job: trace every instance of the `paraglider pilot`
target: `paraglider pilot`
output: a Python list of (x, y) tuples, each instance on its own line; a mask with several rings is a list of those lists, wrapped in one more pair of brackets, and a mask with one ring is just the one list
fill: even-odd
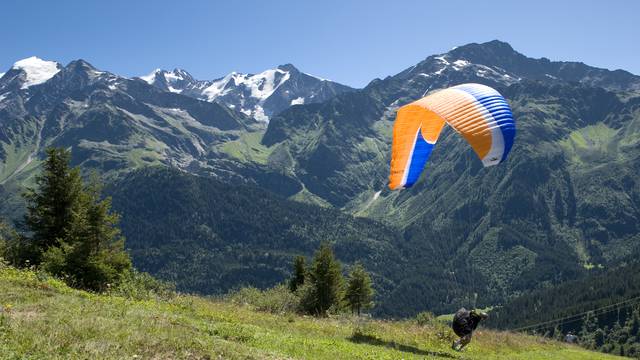
[(457, 351), (461, 351), (464, 347), (470, 343), (473, 331), (475, 330), (480, 322), (488, 317), (486, 313), (475, 309), (470, 311), (464, 308), (460, 308), (455, 314), (452, 323), (452, 328), (455, 334), (461, 338), (453, 342), (452, 348)]

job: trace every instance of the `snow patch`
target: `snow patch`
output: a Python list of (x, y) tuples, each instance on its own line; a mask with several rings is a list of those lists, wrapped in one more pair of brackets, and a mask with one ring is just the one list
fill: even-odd
[(304, 74), (312, 77), (322, 81), (332, 81), (332, 80), (324, 78), (314, 75), (308, 73), (304, 73)]
[(2, 78), (3, 77), (5, 73), (0, 73), (0, 78)]
[(18, 70), (24, 71), (26, 75), (26, 79), (21, 88), (25, 89), (31, 86), (41, 84), (52, 78), (54, 76), (60, 71), (60, 65), (56, 62), (43, 60), (34, 56), (19, 61), (14, 64), (12, 68)]
[(469, 62), (465, 60), (460, 59), (453, 62), (453, 68), (458, 71), (470, 65), (470, 63)]
[[(221, 96), (223, 96), (228, 93), (228, 89), (226, 89), (227, 84), (238, 74), (233, 72), (221, 79), (213, 81), (212, 84), (203, 90), (202, 93), (210, 102)], [(235, 79), (234, 82), (235, 85)]]
[[(290, 75), (289, 73), (278, 69), (272, 69), (254, 76), (248, 76), (240, 83), (251, 89), (251, 96), (260, 100), (264, 100), (270, 96), (278, 87), (289, 79)], [(276, 76), (278, 73), (282, 75), (280, 79), (276, 81)]]
[(182, 93), (184, 89), (180, 89), (173, 86), (170, 84), (175, 84), (179, 81), (185, 81), (186, 72), (184, 70), (176, 69), (170, 72), (159, 69), (156, 69), (151, 73), (145, 76), (141, 76), (140, 78), (152, 86), (156, 81), (158, 76), (162, 75), (168, 84), (167, 85), (169, 91), (173, 93)]
[(449, 64), (448, 60), (446, 60), (445, 56), (436, 56), (435, 59), (439, 60), (441, 62), (446, 65), (450, 65)]
[(158, 68), (159, 69), (156, 69), (151, 73), (147, 75), (143, 76), (140, 76), (140, 80), (141, 79), (150, 84), (151, 84), (154, 82), (157, 75), (157, 74), (161, 72), (162, 70)]
[(372, 200), (374, 201), (378, 199), (382, 191), (377, 191), (374, 195)]
[(169, 82), (175, 83), (176, 82), (182, 80), (184, 80), (182, 73), (174, 71), (172, 72), (168, 72), (164, 73), (165, 79)]
[(480, 77), (492, 80), (496, 80), (504, 82), (507, 84), (511, 84), (517, 82), (521, 80), (520, 78), (515, 78), (511, 75), (507, 74), (505, 70), (498, 68), (498, 70), (494, 69), (494, 68), (479, 64), (472, 64), (476, 70), (475, 74)]
[(434, 58), (440, 61), (440, 62), (444, 64), (444, 66), (440, 69), (438, 71), (434, 72), (434, 74), (439, 75), (450, 65), (448, 61), (446, 60), (444, 56), (438, 56)]
[(442, 72), (448, 67), (446, 64), (445, 66), (438, 70), (439, 71), (434, 72), (435, 75), (439, 75), (443, 73)]
[(304, 97), (299, 97), (297, 98), (292, 100), (290, 104), (291, 106), (295, 105), (299, 105), (304, 104), (305, 100)]
[(265, 115), (264, 110), (261, 105), (256, 105), (255, 109), (253, 112), (253, 116), (256, 120), (267, 123), (269, 122), (269, 120), (268, 116)]
[(95, 70), (91, 70), (89, 73), (89, 76), (93, 78), (100, 77), (106, 73), (107, 72)]

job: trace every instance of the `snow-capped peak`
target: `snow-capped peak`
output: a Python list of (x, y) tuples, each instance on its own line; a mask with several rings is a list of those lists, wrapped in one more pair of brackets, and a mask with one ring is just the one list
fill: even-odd
[(351, 88), (315, 76), (306, 74), (301, 72), (291, 64), (286, 64), (255, 74), (232, 72), (221, 78), (213, 80), (196, 80), (186, 70), (176, 69), (169, 71), (157, 69), (150, 74), (139, 78), (157, 88), (210, 102), (218, 102), (259, 121), (268, 122), (270, 117), (284, 110), (290, 106), (323, 101), (341, 92), (347, 91)]
[(266, 100), (281, 85), (289, 79), (290, 73), (279, 68), (267, 70), (258, 74), (244, 74), (233, 72), (219, 80), (213, 81), (210, 86), (203, 90), (203, 94), (207, 97), (210, 102), (218, 97), (226, 94), (225, 90), (229, 88), (227, 85), (233, 80), (232, 86), (245, 88), (250, 91), (250, 96), (261, 101)]
[(13, 65), (12, 69), (25, 71), (26, 79), (22, 85), (22, 89), (25, 89), (31, 86), (41, 84), (52, 78), (55, 75), (61, 70), (61, 66), (56, 62), (43, 60), (34, 56), (18, 61)]
[(0, 73), (0, 78), (2, 78), (3, 77), (5, 73)]
[(140, 76), (140, 80), (141, 79), (150, 84), (153, 84), (157, 75), (162, 72), (162, 70), (158, 68), (149, 74), (144, 76)]
[(168, 71), (159, 69), (154, 70), (153, 72), (145, 76), (139, 78), (151, 85), (155, 85), (174, 93), (181, 93), (186, 89), (195, 86), (197, 82), (187, 71), (177, 68), (172, 71)]
[(233, 72), (221, 79), (213, 81), (205, 88), (202, 91), (203, 96), (209, 101), (213, 101), (231, 93), (235, 93), (242, 99), (241, 102), (246, 108), (242, 112), (260, 121), (268, 122), (269, 119), (263, 107), (265, 101), (283, 84), (291, 77), (291, 70), (283, 67), (279, 67), (274, 69), (270, 69), (257, 74), (245, 74)]
[(166, 80), (170, 83), (174, 83), (178, 81), (182, 81), (188, 79), (186, 78), (191, 76), (185, 71), (180, 69), (174, 69), (173, 71), (169, 72), (165, 72), (163, 73)]

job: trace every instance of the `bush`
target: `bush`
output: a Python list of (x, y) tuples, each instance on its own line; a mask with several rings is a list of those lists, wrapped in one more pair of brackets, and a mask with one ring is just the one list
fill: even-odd
[(171, 283), (159, 280), (147, 273), (134, 270), (127, 273), (121, 278), (120, 282), (109, 290), (110, 294), (138, 300), (159, 299), (167, 300), (172, 298), (176, 295), (175, 290), (175, 285)]
[(40, 267), (45, 271), (55, 276), (65, 279), (68, 285), (77, 288), (98, 292), (107, 291), (110, 287), (120, 283), (123, 277), (131, 271), (131, 264), (127, 254), (119, 251), (111, 251), (108, 249), (103, 249), (87, 256), (84, 251), (83, 246), (77, 243), (73, 245), (61, 241), (59, 247), (51, 247), (42, 254)]
[(238, 304), (251, 306), (257, 310), (276, 314), (293, 313), (297, 311), (299, 306), (300, 301), (298, 295), (291, 293), (286, 285), (281, 284), (269, 289), (263, 290), (252, 287), (246, 287), (229, 293), (226, 297), (229, 301)]
[(415, 320), (419, 326), (423, 326), (431, 324), (435, 319), (435, 317), (433, 313), (426, 311), (417, 314)]

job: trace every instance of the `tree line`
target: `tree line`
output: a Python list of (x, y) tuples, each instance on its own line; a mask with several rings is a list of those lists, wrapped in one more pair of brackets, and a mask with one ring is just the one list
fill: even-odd
[(309, 266), (305, 266), (305, 257), (299, 255), (294, 259), (292, 275), (288, 283), (289, 290), (299, 296), (299, 309), (305, 313), (318, 316), (323, 316), (331, 312), (338, 312), (348, 307), (352, 313), (360, 315), (362, 311), (373, 307), (374, 290), (370, 276), (366, 271), (361, 263), (357, 262), (353, 265), (347, 279), (343, 277), (341, 263), (336, 259), (332, 249), (327, 243), (322, 243), (313, 258), (312, 262)]
[(588, 349), (628, 357), (640, 358), (640, 306), (637, 305), (629, 309), (619, 309), (617, 314), (613, 314), (615, 320), (611, 321), (609, 319), (612, 315), (598, 315), (593, 312), (587, 313), (581, 321), (581, 325), (575, 330), (567, 332), (563, 331), (563, 327), (559, 325), (546, 331), (536, 333), (546, 337), (553, 338), (559, 341), (566, 341), (568, 335), (574, 337), (577, 344)]
[[(578, 280), (568, 282), (552, 287), (533, 291), (510, 301), (504, 305), (493, 310), (487, 326), (508, 330), (545, 324), (546, 328), (538, 328), (537, 333), (562, 340), (569, 332), (576, 336), (578, 344), (591, 349), (625, 356), (640, 357), (640, 336), (637, 325), (639, 312), (637, 299), (640, 295), (640, 262), (633, 261), (608, 270), (593, 270), (594, 273)], [(586, 314), (577, 317), (576, 314)]]

